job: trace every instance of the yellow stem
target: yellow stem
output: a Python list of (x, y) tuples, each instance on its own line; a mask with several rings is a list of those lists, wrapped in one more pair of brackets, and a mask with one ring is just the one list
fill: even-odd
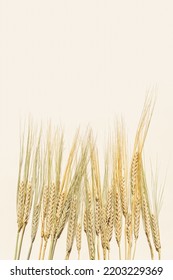
[(41, 241), (39, 253), (39, 260), (41, 260), (42, 251), (43, 243), (43, 238), (42, 236)]
[(132, 260), (133, 259), (134, 261), (136, 250), (137, 239), (135, 239), (135, 243), (134, 248)]
[(42, 257), (42, 260), (44, 260), (45, 256), (46, 249), (47, 245), (48, 239), (46, 238), (44, 245)]
[(159, 250), (158, 253), (158, 259), (161, 260), (161, 250)]
[(120, 244), (118, 244), (119, 250), (119, 260), (121, 260), (121, 248)]
[(17, 258), (19, 261), (20, 257), (21, 251), (23, 240), (25, 230), (26, 226), (26, 223), (23, 227), (22, 234), (19, 246), (19, 250)]
[(78, 260), (80, 260), (80, 249), (78, 252)]
[(16, 241), (15, 253), (14, 260), (18, 259), (17, 258), (18, 246), (19, 238), (19, 234), (20, 232), (19, 231), (17, 232)]
[(31, 241), (31, 242), (28, 254), (27, 259), (28, 261), (30, 258), (33, 245), (33, 241)]

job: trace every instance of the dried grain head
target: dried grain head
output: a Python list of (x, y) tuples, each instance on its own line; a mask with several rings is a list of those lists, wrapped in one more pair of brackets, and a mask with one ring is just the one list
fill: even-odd
[(27, 184), (26, 191), (26, 195), (24, 209), (23, 224), (25, 224), (25, 226), (28, 222), (28, 221), (30, 214), (32, 204), (33, 192), (31, 183), (30, 182)]
[(77, 196), (74, 194), (71, 202), (69, 218), (67, 231), (66, 248), (66, 254), (69, 255), (72, 249), (74, 239), (75, 235), (75, 231), (77, 222)]
[(81, 223), (78, 223), (76, 229), (76, 244), (78, 252), (81, 250), (81, 246), (82, 234), (82, 227)]
[(100, 232), (101, 215), (101, 203), (99, 198), (98, 195), (95, 199), (95, 225), (96, 235), (98, 236)]
[(160, 235), (159, 226), (157, 218), (154, 214), (151, 214), (151, 221), (152, 231), (153, 239), (156, 251), (159, 253), (160, 253), (161, 248)]
[(34, 242), (37, 232), (39, 223), (40, 209), (40, 205), (38, 204), (36, 205), (35, 206), (33, 212), (32, 226), (31, 231), (31, 241)]
[(134, 236), (136, 240), (138, 239), (139, 235), (140, 220), (141, 206), (141, 198), (139, 194), (137, 193), (135, 200), (134, 211)]
[(47, 210), (46, 223), (46, 227), (45, 238), (48, 239), (50, 235), (53, 228), (54, 223), (55, 219), (55, 211), (56, 203), (55, 205), (56, 198), (55, 200), (56, 190), (56, 186), (53, 182), (50, 187), (49, 201)]
[(17, 221), (18, 227), (18, 231), (19, 233), (22, 228), (23, 226), (23, 219), (24, 211), (25, 199), (26, 193), (25, 186), (24, 182), (21, 182), (19, 185), (18, 191), (17, 204)]
[(127, 214), (126, 223), (126, 235), (128, 244), (131, 246), (132, 242), (132, 214), (130, 213)]
[(115, 194), (115, 217), (114, 215), (115, 220), (114, 222), (115, 228), (115, 232), (116, 240), (118, 245), (120, 244), (122, 231), (122, 216), (121, 201), (119, 191), (117, 190)]

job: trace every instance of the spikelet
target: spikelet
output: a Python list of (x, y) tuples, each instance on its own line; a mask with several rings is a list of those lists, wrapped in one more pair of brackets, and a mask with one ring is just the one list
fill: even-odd
[(127, 196), (127, 192), (125, 184), (125, 178), (123, 177), (120, 182), (120, 189), (121, 203), (122, 211), (125, 218), (126, 218), (126, 217), (128, 210), (128, 205)]
[(65, 192), (61, 192), (59, 196), (57, 207), (56, 212), (56, 223), (58, 224), (62, 210), (65, 198)]
[(33, 214), (32, 224), (31, 235), (31, 241), (34, 242), (36, 235), (39, 223), (40, 207), (40, 205), (38, 204), (34, 207)]
[(87, 233), (87, 218), (86, 209), (84, 212), (84, 223), (83, 221), (84, 227), (84, 232)]
[(139, 154), (140, 153), (136, 152), (135, 153), (132, 160), (131, 169), (131, 192), (132, 196), (134, 196), (137, 184), (138, 170), (139, 158)]
[(134, 236), (136, 240), (138, 239), (139, 235), (140, 219), (141, 204), (141, 200), (139, 194), (136, 195), (134, 210)]
[(158, 252), (159, 256), (160, 259), (161, 244), (160, 239), (160, 235), (158, 221), (155, 215), (153, 214), (151, 214), (151, 219), (152, 231), (153, 239), (156, 251)]
[(66, 259), (68, 259), (71, 251), (72, 249), (73, 242), (75, 234), (76, 220), (77, 204), (77, 197), (78, 196), (74, 195), (71, 203), (70, 210), (68, 225), (67, 233), (66, 250)]
[(80, 223), (77, 224), (76, 233), (76, 243), (78, 254), (81, 250), (81, 239), (82, 241), (81, 235), (82, 231), (82, 227)]
[(106, 212), (106, 229), (105, 227), (106, 233), (105, 232), (106, 236), (106, 246), (107, 250), (110, 250), (110, 246), (109, 244), (112, 238), (113, 230), (113, 226), (114, 222), (113, 217), (114, 219), (113, 212), (113, 192), (112, 188), (109, 188), (108, 191), (107, 195)]
[(145, 195), (144, 191), (143, 193), (142, 198), (142, 211), (143, 215), (144, 227), (147, 238), (148, 237), (150, 236), (151, 227), (150, 220), (150, 214), (148, 205)]
[(108, 237), (107, 234), (106, 216), (106, 207), (107, 206), (103, 205), (101, 211), (101, 242), (103, 250), (104, 258), (104, 259), (106, 258), (105, 253), (108, 245), (107, 238)]
[(118, 191), (116, 191), (115, 196), (115, 232), (116, 240), (119, 247), (121, 239), (122, 227), (122, 217), (121, 204), (120, 195)]
[(32, 191), (32, 186), (30, 182), (27, 184), (26, 191), (26, 196), (25, 201), (24, 212), (23, 223), (25, 226), (28, 222), (29, 217), (31, 209), (32, 201), (33, 194)]
[(112, 203), (112, 189), (108, 189), (107, 199), (106, 210), (106, 221), (107, 225), (108, 225), (111, 218), (112, 208), (113, 204)]
[(18, 227), (18, 231), (19, 233), (23, 226), (23, 219), (24, 211), (25, 197), (26, 193), (25, 192), (25, 186), (24, 182), (21, 182), (19, 185), (18, 191), (17, 204), (17, 221)]
[(107, 249), (110, 250), (110, 248), (109, 244), (112, 238), (113, 232), (114, 218), (114, 214), (113, 209), (112, 209), (109, 222), (107, 229)]
[(100, 205), (100, 201), (98, 197), (96, 197), (95, 202), (95, 225), (96, 235), (98, 236), (100, 232), (100, 218), (101, 220), (100, 213), (101, 209)]
[(94, 260), (95, 258), (95, 240), (94, 236), (93, 219), (93, 214), (91, 209), (88, 209), (87, 214), (87, 234), (88, 244), (89, 250), (90, 260)]
[(126, 233), (127, 241), (129, 245), (130, 246), (131, 246), (132, 240), (132, 214), (130, 213), (127, 214), (126, 223)]
[(56, 187), (54, 183), (52, 183), (50, 189), (49, 200), (47, 208), (46, 226), (45, 240), (46, 238), (47, 240), (50, 236), (52, 228), (53, 230), (54, 219), (55, 219), (54, 215), (55, 205), (55, 201)]
[(48, 205), (49, 203), (49, 186), (47, 185), (45, 185), (43, 189), (43, 219), (46, 217)]
[(49, 187), (48, 185), (44, 185), (43, 190), (42, 206), (43, 211), (42, 216), (42, 221), (41, 234), (41, 238), (45, 238), (46, 234), (45, 229), (45, 222), (47, 214), (47, 212), (49, 201)]
[(150, 250), (151, 255), (151, 259), (153, 259), (154, 258), (152, 245), (151, 244), (150, 236), (151, 232), (151, 225), (150, 212), (146, 197), (144, 191), (142, 194), (142, 212), (144, 228), (145, 234), (147, 238), (147, 240)]
[(87, 195), (88, 203), (88, 208), (91, 208), (92, 206), (92, 197), (90, 192), (88, 192), (88, 197)]
[(90, 189), (89, 191), (88, 183), (89, 185), (88, 179), (86, 173), (85, 176), (85, 181), (86, 199), (86, 225), (84, 225), (84, 231), (86, 226), (86, 232), (88, 245), (89, 253), (90, 260), (94, 260), (95, 258), (95, 233), (94, 220), (94, 216), (93, 209), (94, 211), (93, 203), (93, 199)]
[(56, 232), (56, 235), (55, 240), (57, 240), (60, 236), (64, 228), (66, 223), (69, 216), (70, 210), (71, 199), (71, 195), (69, 193), (64, 203), (64, 206), (61, 213), (58, 224)]

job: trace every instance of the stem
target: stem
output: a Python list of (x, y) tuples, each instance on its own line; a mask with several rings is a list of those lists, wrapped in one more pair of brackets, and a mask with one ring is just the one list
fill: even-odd
[(19, 260), (20, 258), (21, 251), (23, 240), (25, 230), (26, 226), (26, 223), (23, 227), (22, 234), (19, 246), (19, 250), (17, 259)]
[(30, 258), (33, 245), (33, 241), (31, 241), (31, 242), (28, 254), (27, 259), (28, 261)]
[(135, 243), (134, 248), (132, 260), (133, 259), (134, 261), (136, 250), (137, 239), (135, 239)]
[(159, 250), (158, 253), (158, 259), (161, 260), (161, 250)]
[(118, 244), (119, 252), (119, 260), (121, 260), (121, 248), (120, 244)]
[(39, 253), (39, 260), (43, 259), (42, 258), (43, 243), (44, 239), (44, 235), (45, 231), (44, 232), (45, 222), (45, 218), (43, 215), (41, 225), (41, 241)]
[(43, 243), (43, 238), (42, 236), (41, 241), (39, 253), (39, 260), (41, 260), (42, 251)]
[(42, 236), (41, 241), (39, 253), (39, 255), (38, 259), (41, 260), (41, 257), (43, 245), (43, 238)]
[(99, 240), (99, 236), (97, 236), (97, 250), (98, 260), (100, 260), (100, 251)]
[(53, 236), (51, 239), (51, 243), (50, 246), (48, 259), (51, 260), (53, 259), (53, 255), (52, 257), (53, 253), (54, 240)]
[(151, 242), (148, 235), (147, 234), (147, 238), (150, 250), (151, 258), (153, 260), (154, 260), (154, 256), (153, 249), (151, 243)]
[(44, 245), (42, 257), (42, 260), (44, 260), (45, 256), (46, 249), (47, 245), (48, 239), (46, 238)]
[(78, 260), (80, 260), (80, 249), (78, 252)]
[(125, 227), (124, 232), (125, 246), (125, 260), (127, 260), (127, 244), (126, 231), (126, 217), (125, 220)]
[(17, 233), (16, 240), (15, 253), (14, 260), (18, 259), (17, 258), (18, 245), (19, 237), (19, 232), (20, 234), (19, 230)]
[(131, 260), (131, 244), (128, 244), (128, 260)]
[(55, 251), (56, 245), (57, 245), (57, 241), (59, 239), (57, 239), (55, 240), (54, 240), (53, 244), (52, 255), (52, 259), (53, 259)]
[(108, 250), (108, 260), (110, 260), (110, 247)]

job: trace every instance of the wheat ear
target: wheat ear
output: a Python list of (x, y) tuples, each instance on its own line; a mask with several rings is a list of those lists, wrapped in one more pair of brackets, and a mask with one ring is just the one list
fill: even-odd
[(158, 221), (155, 215), (153, 214), (151, 214), (151, 221), (152, 231), (153, 239), (156, 251), (158, 252), (159, 260), (161, 259), (161, 249), (160, 234), (159, 228)]
[(82, 227), (81, 223), (79, 223), (77, 224), (76, 233), (76, 243), (78, 254), (78, 260), (80, 260), (80, 255), (81, 247), (82, 233)]
[(84, 232), (87, 233), (87, 215), (86, 210), (85, 208), (84, 214), (84, 218), (82, 219), (84, 219), (83, 223), (84, 227)]
[(91, 209), (88, 209), (87, 214), (87, 233), (88, 243), (89, 249), (90, 259), (93, 260), (95, 259), (95, 245), (93, 223), (93, 214)]
[(107, 197), (106, 212), (106, 220), (107, 234), (106, 232), (107, 238), (107, 244), (108, 256), (108, 260), (110, 256), (110, 242), (112, 238), (113, 230), (113, 192), (112, 188), (109, 188), (107, 193)]
[(23, 216), (23, 223), (22, 234), (19, 246), (18, 257), (19, 260), (20, 258), (21, 251), (23, 240), (24, 235), (26, 226), (28, 222), (29, 217), (31, 209), (32, 201), (33, 192), (32, 191), (32, 187), (31, 183), (28, 183), (26, 189), (26, 193), (24, 209)]
[[(113, 233), (114, 219), (114, 215), (113, 206), (112, 208), (109, 222), (107, 229), (107, 240), (108, 244), (107, 242), (108, 246), (107, 248), (108, 252), (108, 259), (110, 259), (110, 242), (112, 238)], [(119, 250), (120, 256), (121, 254)]]
[(147, 187), (147, 183), (145, 174), (144, 169), (142, 164), (142, 170), (141, 168), (142, 176), (142, 214), (144, 226), (144, 228), (147, 239), (148, 244), (150, 249), (151, 259), (155, 259), (154, 258), (153, 248), (151, 242), (151, 236), (150, 238), (151, 232), (151, 227), (150, 210), (150, 205), (149, 200)]
[(77, 197), (75, 194), (72, 199), (71, 205), (70, 207), (70, 211), (68, 225), (67, 233), (66, 248), (66, 255), (65, 259), (67, 260), (69, 259), (73, 244), (75, 233), (76, 221), (77, 205)]
[(150, 238), (151, 228), (150, 212), (148, 204), (146, 197), (146, 195), (143, 191), (142, 198), (142, 212), (143, 216), (144, 228), (147, 239), (148, 244), (150, 249), (151, 258), (152, 260), (154, 259), (154, 255), (152, 246)]
[(31, 234), (31, 243), (30, 245), (28, 254), (27, 259), (28, 261), (30, 258), (33, 245), (36, 235), (38, 227), (39, 221), (40, 205), (36, 205), (34, 208), (33, 213), (32, 225)]
[(101, 204), (100, 199), (97, 195), (96, 197), (95, 200), (95, 227), (97, 242), (97, 251), (98, 261), (100, 258), (100, 251), (99, 240), (100, 230), (101, 216), (100, 218), (101, 214)]
[(17, 223), (18, 227), (16, 239), (15, 253), (14, 258), (15, 260), (17, 257), (18, 249), (19, 235), (23, 225), (23, 211), (24, 207), (25, 191), (25, 187), (24, 182), (21, 182), (21, 175), (23, 163), (24, 157), (24, 134), (23, 132), (23, 136), (20, 135), (20, 148), (19, 165), (18, 179), (17, 190), (16, 202), (17, 208), (16, 206), (17, 214)]
[(89, 184), (88, 179), (86, 173), (85, 175), (85, 180), (86, 198), (86, 230), (88, 246), (89, 252), (90, 260), (94, 260), (95, 258), (95, 235), (94, 222), (93, 205), (93, 198), (90, 191), (88, 186)]
[(80, 189), (79, 198), (79, 212), (77, 219), (76, 234), (76, 244), (78, 255), (78, 260), (80, 260), (80, 255), (82, 244), (82, 230), (83, 214), (83, 198), (81, 202), (81, 194), (83, 195), (82, 189), (81, 191)]
[(18, 248), (19, 234), (21, 230), (23, 227), (23, 221), (24, 207), (26, 191), (25, 190), (25, 186), (24, 182), (21, 182), (19, 185), (18, 189), (17, 206), (17, 220), (18, 228), (16, 244), (15, 255), (14, 259), (18, 258), (17, 257)]
[(157, 168), (156, 171), (155, 177), (154, 179), (153, 170), (152, 172), (153, 188), (154, 186), (153, 193), (153, 209), (150, 213), (151, 222), (152, 234), (155, 248), (158, 254), (159, 261), (161, 258), (161, 242), (160, 238), (159, 219), (159, 215), (161, 208), (163, 199), (164, 185), (164, 183), (159, 190), (158, 181), (158, 177)]
[(104, 204), (102, 204), (101, 213), (101, 228), (100, 226), (101, 234), (101, 241), (103, 252), (103, 258), (105, 261), (107, 257), (106, 253), (107, 247), (107, 234), (106, 219), (106, 205)]
[(54, 225), (54, 221), (55, 217), (54, 212), (55, 214), (55, 205), (56, 199), (55, 201), (56, 193), (56, 186), (53, 182), (50, 187), (50, 191), (48, 205), (47, 209), (46, 224), (46, 228), (44, 236), (45, 241), (44, 248), (42, 256), (42, 259), (44, 259), (47, 245), (48, 241), (49, 238)]
[(48, 185), (44, 185), (43, 189), (42, 206), (42, 214), (41, 231), (41, 241), (39, 253), (39, 261), (41, 258), (42, 254), (42, 250), (43, 242), (45, 234), (45, 223), (47, 214), (47, 210), (49, 201), (49, 189)]
[[(25, 228), (26, 226), (24, 225), (22, 220), (24, 215), (25, 205), (25, 201), (27, 193), (26, 194), (27, 190), (28, 179), (30, 175), (31, 169), (31, 160), (33, 144), (33, 137), (32, 124), (30, 120), (28, 124), (27, 139), (26, 143), (25, 160), (24, 157), (24, 132), (23, 134), (23, 138), (20, 149), (19, 171), (18, 179), (17, 200), (17, 209), (18, 229), (18, 233), (17, 235), (15, 259), (19, 259), (22, 245)], [(22, 169), (23, 167), (23, 179), (24, 185), (20, 187), (20, 182)], [(22, 228), (22, 234), (19, 246), (19, 248), (18, 249), (19, 234), (21, 230)], [(23, 188), (24, 190), (21, 189)]]
[(97, 251), (97, 255), (98, 261), (100, 258), (100, 224), (101, 216), (100, 218), (101, 212), (101, 193), (100, 174), (99, 165), (98, 152), (95, 146), (93, 138), (91, 139), (90, 148), (90, 156), (91, 166), (92, 182), (92, 186), (94, 194), (94, 213), (95, 229), (97, 246), (96, 244)]
[(117, 190), (115, 194), (115, 235), (116, 239), (119, 249), (119, 259), (121, 259), (121, 254), (120, 245), (122, 230), (122, 216), (121, 201), (119, 191)]
[(132, 214), (130, 213), (128, 213), (126, 219), (126, 234), (128, 245), (128, 259), (131, 259), (131, 255), (132, 239)]
[(141, 199), (139, 194), (137, 193), (135, 201), (134, 210), (134, 232), (135, 244), (133, 254), (133, 259), (135, 258), (136, 246), (139, 235), (140, 220), (141, 204)]

